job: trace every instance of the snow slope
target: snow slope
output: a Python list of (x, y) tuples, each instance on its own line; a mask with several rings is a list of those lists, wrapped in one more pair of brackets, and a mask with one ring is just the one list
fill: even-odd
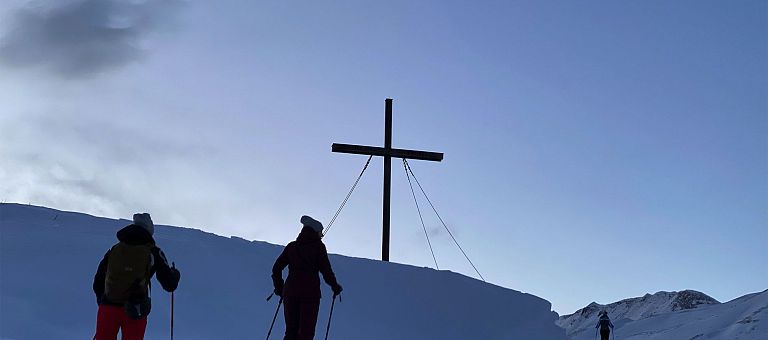
[(594, 339), (598, 312), (603, 309), (609, 312), (615, 326), (614, 331), (618, 339), (638, 340), (642, 339), (657, 340), (668, 340), (717, 339), (728, 340), (743, 339), (768, 340), (768, 290), (748, 295), (723, 304), (700, 292), (687, 290), (680, 292), (660, 292), (652, 295), (648, 294), (642, 297), (624, 300), (604, 306), (593, 303), (571, 315), (562, 316), (557, 323), (566, 330), (570, 338), (574, 340)]
[[(344, 285), (343, 302), (335, 304), (330, 339), (527, 339), (566, 340), (565, 331), (554, 324), (558, 314), (551, 311), (551, 303), (538, 297), (489, 284), (455, 273), (371, 260), (332, 255), (331, 260), (340, 282)], [(129, 222), (26, 205), (0, 204), (0, 339), (90, 339), (93, 333), (97, 305), (91, 287), (93, 274), (105, 251), (115, 243), (115, 232)], [(270, 271), (272, 263), (283, 247), (262, 242), (217, 236), (197, 230), (157, 225), (155, 235), (158, 244), (182, 272), (182, 279), (175, 297), (175, 335), (178, 340), (264, 338), (277, 304), (276, 298), (267, 303), (264, 299), (271, 291)], [(152, 307), (146, 339), (167, 339), (169, 330), (169, 295), (155, 282)], [(324, 286), (316, 338), (323, 338), (332, 293)], [(275, 340), (281, 338), (284, 329), (280, 315), (272, 336)]]

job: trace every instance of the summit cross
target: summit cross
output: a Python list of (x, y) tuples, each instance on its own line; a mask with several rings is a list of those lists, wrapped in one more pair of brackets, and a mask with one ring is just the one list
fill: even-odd
[(355, 154), (374, 156), (382, 156), (384, 160), (383, 212), (382, 257), (382, 261), (389, 261), (390, 235), (390, 208), (391, 186), (391, 158), (414, 159), (440, 162), (443, 158), (443, 153), (392, 148), (392, 99), (388, 98), (385, 101), (385, 140), (384, 147), (378, 147), (358, 145), (334, 143), (332, 145), (332, 152)]

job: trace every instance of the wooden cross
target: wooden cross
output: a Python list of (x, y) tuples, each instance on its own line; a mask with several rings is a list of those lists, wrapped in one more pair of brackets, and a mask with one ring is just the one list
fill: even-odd
[(443, 153), (419, 151), (415, 150), (397, 149), (392, 148), (392, 99), (388, 98), (385, 101), (385, 143), (383, 148), (377, 147), (336, 143), (332, 144), (332, 152), (379, 156), (384, 157), (384, 175), (383, 198), (383, 225), (382, 248), (382, 261), (389, 261), (390, 233), (390, 210), (391, 176), (391, 158), (415, 159), (433, 161), (441, 161), (443, 158)]

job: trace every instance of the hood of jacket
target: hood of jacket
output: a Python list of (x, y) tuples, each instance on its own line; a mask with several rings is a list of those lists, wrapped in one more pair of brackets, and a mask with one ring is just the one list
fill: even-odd
[(321, 242), (321, 237), (319, 236), (317, 231), (316, 231), (312, 228), (308, 226), (304, 226), (296, 239), (296, 242), (303, 243)]
[(125, 227), (118, 231), (116, 235), (118, 240), (127, 244), (132, 245), (156, 244), (151, 234), (144, 228), (134, 224), (132, 224)]

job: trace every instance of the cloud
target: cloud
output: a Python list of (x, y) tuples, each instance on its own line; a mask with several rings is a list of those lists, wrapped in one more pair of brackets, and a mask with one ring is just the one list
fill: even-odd
[[(202, 158), (214, 158), (212, 149), (194, 142), (182, 142), (157, 133), (105, 122), (87, 121), (72, 115), (39, 115), (29, 114), (22, 117), (8, 119), (0, 123), (0, 164), (4, 164), (0, 172), (0, 200), (7, 200), (47, 205), (76, 210), (86, 205), (88, 212), (112, 216), (119, 216), (126, 211), (154, 206), (162, 206), (169, 197), (184, 197), (187, 188), (186, 183), (199, 183), (209, 177), (210, 173), (207, 169), (195, 167), (195, 160)], [(209, 182), (198, 187), (202, 190), (211, 191), (215, 190)], [(186, 223), (189, 219), (175, 219)]]
[(181, 0), (78, 0), (74, 1), (55, 2), (56, 6), (28, 6), (17, 11), (11, 17), (11, 25), (0, 41), (0, 62), (12, 67), (21, 68), (41, 68), (67, 78), (85, 77), (125, 65), (141, 58), (145, 51), (140, 47), (148, 35), (172, 19), (181, 6)]

